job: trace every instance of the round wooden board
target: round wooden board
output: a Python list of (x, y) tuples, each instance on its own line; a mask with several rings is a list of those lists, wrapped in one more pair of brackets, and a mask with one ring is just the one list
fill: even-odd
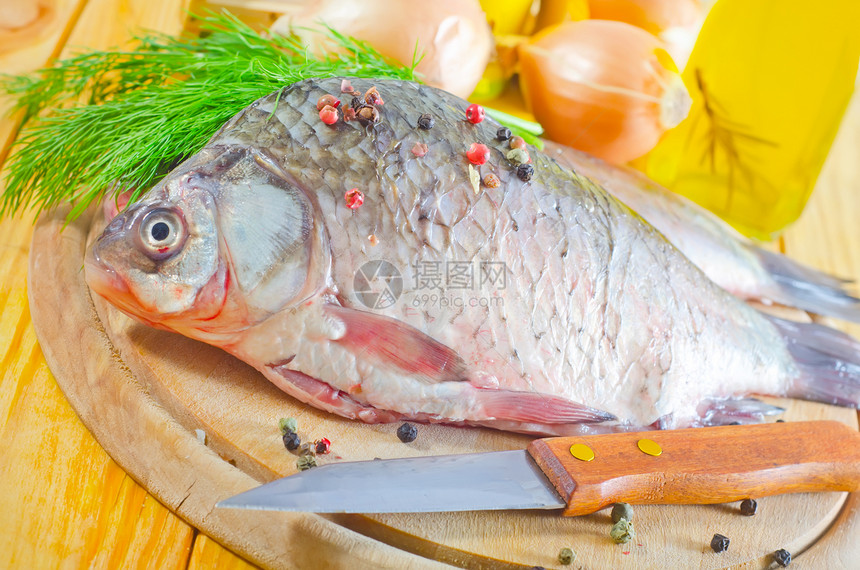
[[(832, 493), (788, 495), (761, 499), (756, 517), (739, 516), (736, 504), (701, 506), (640, 506), (635, 509), (636, 540), (624, 545), (613, 544), (608, 535), (611, 524), (608, 511), (571, 519), (540, 511), (372, 515), (327, 515), (239, 511), (214, 509), (215, 502), (275, 478), (296, 472), (295, 457), (284, 449), (278, 430), (279, 417), (296, 417), (304, 440), (327, 437), (333, 442), (331, 455), (320, 458), (324, 462), (490, 451), (525, 448), (530, 438), (486, 429), (420, 425), (418, 440), (406, 446), (395, 437), (396, 425), (366, 425), (336, 417), (299, 403), (277, 390), (253, 369), (216, 348), (135, 323), (100, 300), (93, 302), (83, 279), (82, 264), (92, 213), (65, 227), (63, 210), (43, 215), (35, 231), (30, 260), (29, 294), (33, 322), (48, 364), (75, 410), (103, 447), (138, 482), (178, 515), (237, 553), (264, 567), (435, 568), (451, 565), (469, 568), (562, 568), (556, 558), (561, 547), (572, 547), (578, 554), (573, 568), (762, 568), (771, 565), (770, 553), (781, 547), (791, 551), (798, 567), (849, 568), (860, 552), (853, 540), (860, 531), (860, 500), (856, 494)], [(798, 401), (772, 400), (786, 407), (785, 420), (835, 419), (857, 428), (856, 411)], [(708, 546), (714, 532), (731, 537), (729, 551), (715, 555)]]

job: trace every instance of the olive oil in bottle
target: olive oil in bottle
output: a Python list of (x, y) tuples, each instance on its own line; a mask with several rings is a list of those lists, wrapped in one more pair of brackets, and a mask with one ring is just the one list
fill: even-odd
[(816, 181), (853, 90), (860, 56), (860, 0), (829, 0), (821, 3), (807, 0), (718, 0), (708, 15), (682, 77), (694, 101), (687, 119), (666, 135), (640, 166), (655, 180), (715, 212), (745, 234), (761, 239), (771, 239), (800, 215)]

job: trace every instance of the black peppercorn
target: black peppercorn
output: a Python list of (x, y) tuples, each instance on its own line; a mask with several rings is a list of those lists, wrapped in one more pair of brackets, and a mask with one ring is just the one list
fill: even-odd
[(741, 502), (740, 509), (741, 514), (745, 516), (752, 516), (756, 514), (757, 510), (757, 502), (753, 499), (746, 499)]
[(417, 438), (417, 428), (413, 425), (409, 423), (403, 423), (397, 430), (397, 435), (400, 440), (404, 443), (409, 443), (413, 441)]
[(427, 130), (434, 128), (435, 121), (432, 115), (426, 113), (419, 116), (417, 124), (421, 128)]
[(787, 567), (791, 562), (791, 555), (786, 549), (780, 549), (775, 551), (773, 555), (774, 560), (779, 566), (783, 567)]
[(359, 97), (353, 97), (351, 100), (351, 107), (356, 110), (363, 106), (365, 104), (363, 100)]
[(500, 127), (497, 131), (496, 138), (500, 141), (505, 141), (511, 138), (512, 133), (510, 129), (506, 127)]
[(711, 541), (710, 545), (713, 551), (719, 553), (727, 550), (729, 545), (730, 541), (726, 536), (719, 534), (715, 534)]
[(286, 448), (291, 451), (297, 450), (301, 443), (301, 441), (297, 433), (290, 431), (286, 431), (283, 436), (283, 441)]
[(531, 164), (525, 163), (527, 164), (520, 164), (517, 168), (517, 175), (520, 180), (527, 182), (531, 179), (534, 173), (534, 168)]

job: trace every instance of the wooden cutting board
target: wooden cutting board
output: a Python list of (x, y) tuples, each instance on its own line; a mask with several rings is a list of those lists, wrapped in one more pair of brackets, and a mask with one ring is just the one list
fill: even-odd
[[(215, 348), (170, 333), (141, 326), (101, 301), (93, 302), (83, 280), (82, 262), (87, 236), (102, 226), (91, 214), (63, 228), (64, 211), (43, 215), (36, 229), (30, 257), (29, 290), (32, 318), (47, 362), (68, 399), (97, 440), (130, 475), (170, 509), (235, 552), (266, 568), (435, 568), (450, 565), (469, 568), (561, 568), (556, 559), (560, 548), (571, 547), (578, 553), (573, 568), (768, 567), (771, 552), (784, 547), (808, 567), (847, 567), (860, 553), (854, 540), (860, 530), (860, 498), (840, 492), (762, 498), (756, 517), (740, 516), (737, 504), (702, 506), (636, 506), (636, 541), (618, 546), (609, 539), (609, 512), (565, 519), (549, 512), (520, 512), (365, 515), (327, 515), (214, 510), (215, 502), (274, 478), (296, 472), (295, 457), (284, 449), (278, 429), (279, 417), (296, 417), (304, 441), (327, 437), (332, 441), (332, 454), (320, 458), (321, 463), (525, 448), (530, 438), (486, 429), (420, 425), (417, 441), (403, 445), (395, 436), (396, 425), (365, 425), (320, 412), (281, 393), (250, 367)], [(784, 419), (837, 419), (857, 428), (856, 411), (798, 401), (772, 400), (788, 408)], [(715, 532), (730, 537), (729, 551), (715, 555), (707, 545)], [(332, 489), (333, 493), (349, 494), (350, 488)]]

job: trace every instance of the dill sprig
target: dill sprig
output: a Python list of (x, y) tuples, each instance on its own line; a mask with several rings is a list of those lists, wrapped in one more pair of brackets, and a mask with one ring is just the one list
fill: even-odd
[(327, 28), (327, 33), (337, 49), (320, 56), (311, 55), (296, 37), (269, 36), (257, 32), (227, 12), (200, 18), (202, 33), (200, 38), (178, 38), (156, 33), (138, 37), (135, 49), (127, 51), (91, 51), (66, 59), (31, 76), (0, 76), (0, 91), (7, 91), (16, 101), (13, 110), (23, 110), (25, 124), (9, 162), (6, 188), (0, 200), (0, 215), (12, 214), (30, 205), (42, 210), (67, 201), (73, 205), (69, 219), (79, 216), (91, 203), (107, 194), (133, 190), (132, 201), (166, 174), (174, 164), (198, 151), (222, 124), (253, 101), (292, 83), (311, 77), (350, 76), (415, 80), (414, 66), (403, 66), (389, 61), (366, 43)]

